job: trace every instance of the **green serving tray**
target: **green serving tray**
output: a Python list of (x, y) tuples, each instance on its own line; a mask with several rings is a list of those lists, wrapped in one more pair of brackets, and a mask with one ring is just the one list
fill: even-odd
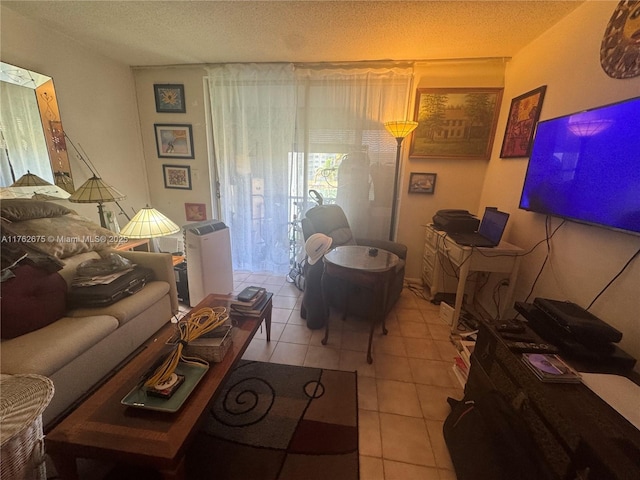
[(199, 382), (208, 370), (209, 366), (190, 364), (181, 362), (176, 367), (175, 374), (185, 375), (185, 380), (169, 399), (165, 399), (146, 394), (144, 386), (138, 385), (131, 390), (121, 401), (122, 404), (132, 407), (172, 413), (178, 411)]

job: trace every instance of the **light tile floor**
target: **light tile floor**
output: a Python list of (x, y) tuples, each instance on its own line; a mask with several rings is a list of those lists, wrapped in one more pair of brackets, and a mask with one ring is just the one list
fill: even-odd
[(302, 293), (282, 276), (238, 272), (234, 274), (234, 293), (250, 285), (262, 285), (274, 294), (271, 341), (267, 343), (264, 329), (259, 330), (243, 358), (260, 361), (354, 371), (358, 372), (360, 480), (455, 480), (456, 476), (442, 434), (443, 423), (449, 412), (447, 397), (462, 398), (463, 391), (452, 370), (455, 348), (449, 339), (449, 328), (439, 317), (438, 307), (406, 288), (386, 320), (388, 335), (384, 335), (377, 328), (373, 340), (373, 365), (366, 362), (369, 326), (367, 320), (348, 317), (344, 322), (339, 313), (332, 312), (328, 345), (320, 344), (325, 330), (310, 330), (300, 315)]

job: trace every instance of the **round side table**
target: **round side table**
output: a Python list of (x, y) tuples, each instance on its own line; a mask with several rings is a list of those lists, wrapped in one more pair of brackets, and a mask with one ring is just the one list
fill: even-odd
[[(371, 355), (372, 339), (375, 326), (378, 322), (382, 322), (382, 331), (386, 336), (387, 332), (385, 321), (389, 283), (399, 260), (398, 256), (388, 251), (364, 246), (349, 245), (337, 247), (323, 255), (324, 269), (322, 280), (323, 295), (325, 306), (329, 305), (325, 292), (325, 285), (332, 278), (341, 278), (353, 284), (372, 290), (374, 300), (371, 305), (371, 324), (369, 336), (367, 355), (367, 361), (370, 365), (373, 360)], [(327, 319), (325, 335), (322, 341), (323, 346), (327, 343), (329, 332), (329, 323)]]

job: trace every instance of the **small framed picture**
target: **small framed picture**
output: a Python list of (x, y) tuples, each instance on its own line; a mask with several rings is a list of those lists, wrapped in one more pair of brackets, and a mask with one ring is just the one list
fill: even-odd
[(186, 108), (184, 92), (184, 85), (178, 84), (154, 84), (154, 91), (156, 110), (159, 113), (186, 113)]
[(512, 99), (504, 137), (500, 155), (501, 158), (508, 158), (527, 157), (531, 154), (532, 143), (535, 127), (539, 118), (546, 89), (545, 85)]
[(191, 190), (192, 187), (191, 182), (190, 166), (168, 165), (163, 165), (164, 181), (165, 188)]
[(186, 219), (188, 221), (203, 221), (207, 219), (206, 214), (206, 207), (204, 203), (185, 203), (185, 207)]
[(193, 147), (192, 126), (189, 124), (154, 124), (155, 130), (157, 153), (159, 158), (173, 158), (194, 159), (194, 154)]
[(409, 188), (408, 193), (412, 193), (433, 194), (434, 192), (437, 173), (420, 173), (412, 172), (410, 175)]

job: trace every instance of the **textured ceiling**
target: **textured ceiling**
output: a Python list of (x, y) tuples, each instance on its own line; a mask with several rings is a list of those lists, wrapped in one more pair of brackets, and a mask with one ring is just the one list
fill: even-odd
[(271, 62), (282, 61), (305, 62), (383, 60), (405, 60), (490, 57), (510, 57), (580, 5), (585, 0), (539, 1), (320, 1), (11, 1), (3, 0), (2, 5), (66, 35), (107, 56), (132, 66), (170, 65), (232, 62)]

